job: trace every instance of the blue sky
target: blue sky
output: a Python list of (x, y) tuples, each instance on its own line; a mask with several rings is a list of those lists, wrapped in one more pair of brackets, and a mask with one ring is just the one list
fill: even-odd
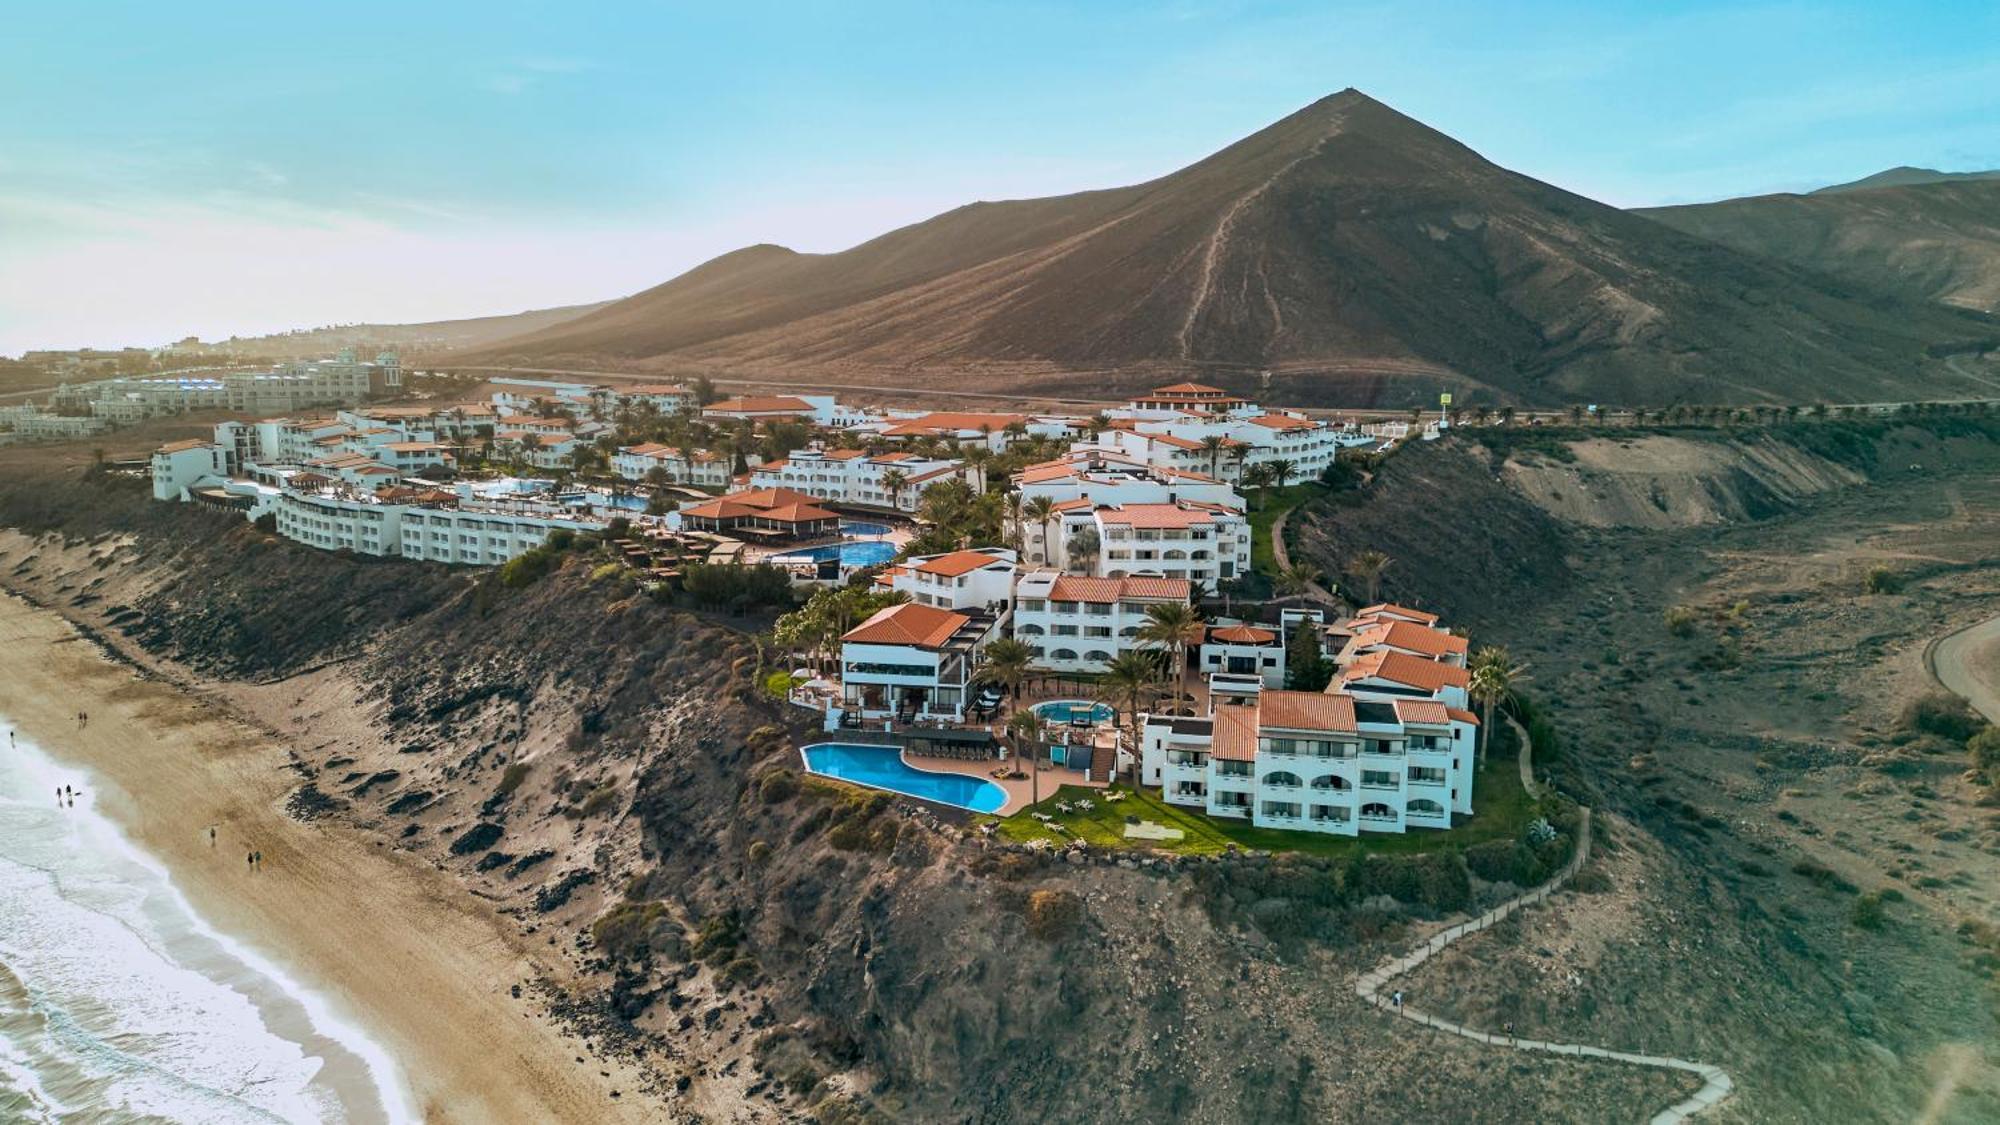
[(713, 255), (757, 240), (830, 251), (973, 199), (1040, 195), (1142, 180), (1181, 166), (1324, 95), (1352, 85), (1454, 136), (1501, 164), (1621, 206), (1816, 187), (1904, 163), (1959, 170), (2000, 165), (2000, 4), (1467, 3), (761, 3), (104, 3), (85, 2), (14, 7), (0, 42), (0, 354), (41, 346), (114, 345), (361, 320), (416, 320), (492, 313), (617, 296), (654, 284)]

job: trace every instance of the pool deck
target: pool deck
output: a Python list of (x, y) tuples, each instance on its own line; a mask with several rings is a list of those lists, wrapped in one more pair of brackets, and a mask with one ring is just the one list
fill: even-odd
[(1089, 780), (1082, 771), (1044, 765), (1034, 783), (1028, 778), (995, 778), (992, 772), (1002, 763), (914, 756), (904, 753), (904, 761), (914, 768), (935, 772), (955, 773), (982, 779), (999, 786), (1007, 793), (1007, 800), (994, 815), (1005, 816), (1011, 815), (1031, 805), (1033, 796), (1031, 785), (1038, 787), (1040, 797), (1047, 800), (1064, 784), (1104, 789), (1109, 783), (1103, 780)]

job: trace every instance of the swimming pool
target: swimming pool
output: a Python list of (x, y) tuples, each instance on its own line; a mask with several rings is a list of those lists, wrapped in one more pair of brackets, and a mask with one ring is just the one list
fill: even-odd
[(801, 748), (808, 772), (976, 812), (995, 813), (1006, 802), (1006, 791), (991, 782), (965, 775), (927, 771), (905, 764), (898, 748), (887, 746), (840, 744), (815, 744)]
[(1108, 723), (1114, 719), (1115, 711), (1110, 705), (1087, 700), (1056, 700), (1035, 705), (1033, 711), (1047, 722), (1061, 724), (1090, 723), (1095, 724)]
[(853, 541), (796, 550), (774, 555), (767, 561), (777, 564), (818, 562), (837, 558), (843, 566), (857, 567), (877, 565), (891, 560), (898, 550), (894, 544), (874, 541)]
[(842, 521), (841, 530), (844, 535), (862, 537), (887, 535), (891, 530), (888, 525), (877, 523), (861, 521)]

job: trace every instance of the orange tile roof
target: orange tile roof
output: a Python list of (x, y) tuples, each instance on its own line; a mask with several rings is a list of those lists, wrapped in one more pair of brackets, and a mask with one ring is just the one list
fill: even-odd
[(1283, 430), (1292, 430), (1318, 428), (1318, 423), (1308, 419), (1291, 417), (1284, 415), (1264, 414), (1248, 419), (1251, 423), (1272, 429)]
[(1425, 725), (1447, 726), (1450, 721), (1450, 709), (1440, 702), (1429, 700), (1398, 699), (1393, 705), (1398, 718), (1401, 722)]
[(1357, 610), (1355, 616), (1356, 620), (1385, 615), (1400, 617), (1417, 621), (1424, 624), (1435, 624), (1439, 619), (1439, 615), (1405, 607), (1392, 603), (1379, 603)]
[(789, 396), (747, 396), (713, 403), (704, 409), (709, 413), (786, 413), (813, 414), (813, 406), (801, 399)]
[(1151, 394), (1156, 396), (1167, 395), (1196, 394), (1227, 394), (1222, 388), (1190, 382), (1182, 383), (1154, 388)]
[(1353, 697), (1342, 694), (1278, 690), (1267, 690), (1260, 693), (1257, 707), (1258, 727), (1294, 730), (1355, 732), (1357, 728)]
[(961, 550), (917, 562), (913, 569), (919, 572), (947, 577), (957, 577), (997, 564), (1013, 565), (1006, 560), (977, 550)]
[(1468, 648), (1468, 640), (1435, 628), (1397, 619), (1376, 619), (1374, 623), (1354, 637), (1353, 645), (1357, 650), (1380, 645), (1407, 650), (1428, 657), (1465, 653)]
[(1340, 682), (1345, 683), (1364, 678), (1379, 678), (1395, 683), (1435, 692), (1447, 686), (1466, 687), (1470, 676), (1465, 669), (1390, 650), (1382, 650), (1365, 655), (1343, 668), (1340, 674)]
[(1099, 519), (1105, 524), (1147, 529), (1181, 529), (1215, 523), (1226, 510), (1208, 506), (1163, 503), (1159, 504), (1131, 504), (1100, 510)]
[(1258, 645), (1271, 643), (1277, 639), (1277, 633), (1245, 624), (1239, 624), (1234, 626), (1214, 627), (1209, 630), (1209, 639), (1217, 643)]
[(210, 445), (208, 441), (201, 439), (188, 439), (164, 444), (155, 452), (168, 454), (185, 451)]
[(1468, 723), (1475, 726), (1479, 725), (1480, 721), (1477, 715), (1469, 711), (1456, 708), (1447, 708), (1447, 712), (1450, 718), (1455, 721)]
[(915, 603), (904, 603), (884, 608), (843, 636), (843, 642), (910, 646), (924, 648), (938, 648), (971, 620), (967, 616)]
[(1191, 585), (1186, 579), (1145, 577), (1103, 578), (1064, 574), (1055, 580), (1048, 596), (1053, 600), (1111, 604), (1126, 598), (1164, 599), (1186, 601), (1191, 595)]
[(896, 436), (944, 431), (977, 431), (983, 426), (993, 432), (1003, 431), (1008, 425), (1018, 422), (1024, 424), (1030, 420), (1025, 415), (999, 413), (956, 412), (931, 412), (917, 417), (897, 420), (882, 432)]
[(1148, 433), (1141, 435), (1151, 440), (1185, 450), (1199, 450), (1203, 448), (1199, 441), (1180, 437), (1171, 434)]
[(1257, 719), (1255, 709), (1245, 706), (1228, 706), (1215, 708), (1210, 753), (1212, 759), (1249, 762), (1255, 760), (1257, 741)]

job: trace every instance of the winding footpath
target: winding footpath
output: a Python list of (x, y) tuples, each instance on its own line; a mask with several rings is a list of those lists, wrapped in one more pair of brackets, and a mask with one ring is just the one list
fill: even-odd
[[(1694, 1094), (1653, 1116), (1651, 1125), (1677, 1125), (1722, 1102), (1733, 1092), (1733, 1082), (1725, 1071), (1713, 1065), (1674, 1058), (1639, 1054), (1588, 1045), (1549, 1042), (1481, 1031), (1437, 1017), (1395, 999), (1393, 992), (1384, 995), (1383, 986), (1423, 965), (1431, 957), (1458, 940), (1492, 927), (1521, 910), (1541, 903), (1557, 891), (1588, 861), (1591, 841), (1591, 809), (1581, 807), (1576, 854), (1559, 873), (1539, 887), (1506, 902), (1472, 920), (1442, 931), (1403, 957), (1388, 960), (1356, 979), (1355, 992), (1363, 1001), (1391, 1015), (1485, 1045), (1541, 1053), (1608, 1060), (1699, 1075), (1705, 1084)], [(1530, 749), (1524, 732), (1520, 732), (1521, 758), (1524, 780), (1531, 778)], [(1536, 788), (1529, 780), (1530, 793)]]

